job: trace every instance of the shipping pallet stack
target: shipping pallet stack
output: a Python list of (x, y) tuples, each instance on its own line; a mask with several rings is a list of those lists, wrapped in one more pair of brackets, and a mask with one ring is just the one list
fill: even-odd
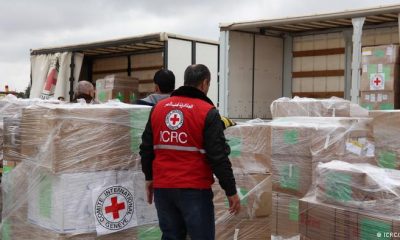
[[(362, 179), (353, 176), (367, 176), (377, 169), (383, 171), (379, 166), (396, 166), (399, 162), (398, 158), (388, 160), (389, 156), (393, 156), (393, 152), (380, 154), (385, 157), (376, 157), (383, 145), (388, 146), (378, 134), (383, 130), (377, 127), (377, 121), (367, 117), (369, 113), (347, 101), (334, 98), (327, 100), (320, 100), (295, 98), (296, 99), (279, 99), (272, 104), (271, 111), (275, 119), (270, 123), (271, 129), (271, 161), (273, 178), (274, 202), (273, 211), (275, 212), (276, 226), (275, 235), (285, 238), (296, 236), (300, 233), (302, 237), (310, 239), (363, 239), (367, 236), (375, 238), (380, 224), (386, 224), (389, 220), (396, 221), (396, 217), (390, 214), (382, 216), (372, 210), (382, 208), (377, 201), (394, 203), (400, 199), (398, 193), (387, 194), (382, 188), (392, 186), (383, 184), (380, 188), (370, 182), (362, 184)], [(349, 222), (351, 218), (343, 218), (334, 210), (339, 209), (349, 216), (363, 217), (363, 213), (353, 206), (363, 206), (370, 220), (365, 220), (371, 225), (366, 233), (364, 226)], [(351, 166), (345, 175), (340, 167), (327, 174), (323, 171), (335, 161), (335, 166)], [(351, 235), (348, 227), (345, 231), (334, 234), (335, 227), (345, 227), (334, 222), (336, 220), (351, 226)], [(370, 184), (380, 191), (380, 197), (376, 199), (368, 191), (372, 191)], [(358, 164), (367, 166), (363, 172), (356, 172)], [(315, 194), (325, 190), (325, 198), (321, 198), (321, 194)], [(373, 220), (376, 215), (378, 219), (384, 219), (383, 223)], [(336, 201), (325, 201), (329, 197)], [(393, 126), (392, 122), (385, 124)], [(395, 142), (392, 142), (392, 152)], [(358, 195), (355, 188), (359, 188)], [(337, 217), (333, 221), (331, 216)], [(377, 154), (375, 157), (375, 147)], [(322, 211), (317, 207), (322, 207)]]

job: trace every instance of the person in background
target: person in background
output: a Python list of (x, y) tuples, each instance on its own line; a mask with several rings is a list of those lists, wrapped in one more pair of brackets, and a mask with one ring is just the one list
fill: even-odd
[(171, 92), (175, 89), (175, 76), (173, 72), (169, 70), (165, 69), (161, 69), (156, 72), (153, 79), (155, 86), (155, 93), (154, 93), (150, 95), (145, 98), (137, 100), (136, 104), (153, 106), (159, 102), (159, 101), (164, 99), (170, 97)]
[(87, 102), (85, 103), (90, 103), (94, 104), (97, 103), (95, 99), (94, 100), (95, 94), (95, 90), (93, 85), (91, 82), (85, 80), (79, 81), (75, 91), (75, 95), (73, 101), (73, 102), (77, 103), (78, 99), (83, 99)]
[(236, 189), (236, 185), (231, 163), (228, 157), (230, 149), (226, 141), (220, 115), (210, 99), (206, 95), (210, 85), (211, 75), (209, 70), (204, 64), (190, 65), (184, 73), (184, 85), (173, 92), (170, 98), (162, 100), (153, 108), (142, 136), (142, 143), (140, 147), (141, 162), (146, 181), (147, 202), (151, 204), (153, 200), (153, 193), (163, 240), (184, 240), (188, 234), (192, 240), (215, 240), (215, 223), (212, 186), (214, 182), (213, 173), (217, 177), (221, 186), (224, 190), (229, 202), (229, 211), (234, 214), (240, 212), (240, 202)]

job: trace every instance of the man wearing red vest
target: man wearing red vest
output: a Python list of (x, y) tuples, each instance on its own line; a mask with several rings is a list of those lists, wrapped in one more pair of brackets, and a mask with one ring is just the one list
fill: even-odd
[(184, 86), (174, 91), (170, 97), (157, 103), (153, 109), (143, 134), (140, 149), (142, 168), (146, 178), (147, 201), (151, 204), (153, 200), (153, 193), (163, 240), (184, 240), (188, 234), (192, 240), (210, 240), (215, 239), (215, 231), (213, 197), (211, 186), (214, 182), (213, 172), (218, 179), (228, 198), (231, 213), (238, 213), (240, 209), (240, 201), (236, 191), (236, 186), (229, 158), (230, 149), (226, 142), (220, 116), (212, 102), (206, 95), (210, 85), (210, 72), (206, 66), (198, 64), (189, 66), (184, 72)]

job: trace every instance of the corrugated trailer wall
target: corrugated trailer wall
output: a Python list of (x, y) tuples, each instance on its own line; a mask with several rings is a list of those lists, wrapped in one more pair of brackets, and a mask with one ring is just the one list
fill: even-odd
[(132, 66), (131, 76), (139, 79), (139, 93), (150, 93), (154, 92), (154, 88), (153, 79), (155, 72), (162, 68), (163, 68), (163, 55), (161, 51), (157, 53), (143, 54), (130, 56), (131, 60), (131, 68)]
[(342, 33), (330, 33), (326, 34), (310, 35), (293, 38), (293, 59), (292, 88), (293, 96), (316, 97), (320, 97), (320, 98), (333, 96), (344, 97), (344, 88), (345, 56), (344, 52), (345, 48), (345, 42)]
[[(114, 57), (102, 58), (94, 59), (92, 69), (92, 81), (94, 82), (99, 79), (103, 78), (108, 75), (114, 74), (120, 76), (128, 76), (130, 71), (130, 76), (139, 79), (139, 90), (141, 97), (142, 97), (154, 91), (153, 78), (155, 72), (163, 67), (163, 55), (161, 51), (156, 53), (150, 53), (127, 56)], [(130, 66), (128, 65), (130, 60)]]

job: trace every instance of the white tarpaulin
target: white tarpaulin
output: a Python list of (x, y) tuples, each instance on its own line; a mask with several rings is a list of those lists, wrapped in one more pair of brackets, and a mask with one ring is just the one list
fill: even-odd
[[(62, 97), (66, 100), (69, 101), (70, 81), (70, 77), (71, 71), (70, 67), (72, 54), (71, 52), (65, 52), (63, 53), (47, 54), (35, 55), (31, 56), (32, 82), (30, 98), (39, 98), (46, 99)], [(83, 59), (83, 54), (75, 53), (74, 58), (75, 67), (74, 70), (74, 88), (78, 81)]]

